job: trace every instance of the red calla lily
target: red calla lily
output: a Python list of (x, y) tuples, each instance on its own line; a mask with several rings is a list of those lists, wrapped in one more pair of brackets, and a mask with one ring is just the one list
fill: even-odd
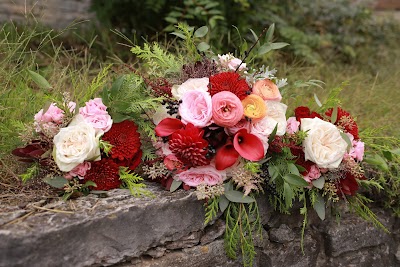
[(233, 142), (234, 147), (237, 152), (244, 158), (248, 160), (255, 161), (261, 160), (264, 156), (264, 148), (262, 143), (260, 139), (256, 136), (252, 134), (248, 133), (246, 129), (241, 129), (235, 134)]
[(231, 142), (229, 142), (219, 149), (217, 150), (215, 158), (215, 166), (217, 170), (223, 170), (233, 165), (237, 160), (239, 156), (239, 154), (235, 149)]
[(175, 118), (165, 118), (155, 127), (155, 131), (157, 135), (161, 137), (165, 137), (170, 135), (176, 131), (183, 128), (184, 126), (184, 124), (179, 120)]

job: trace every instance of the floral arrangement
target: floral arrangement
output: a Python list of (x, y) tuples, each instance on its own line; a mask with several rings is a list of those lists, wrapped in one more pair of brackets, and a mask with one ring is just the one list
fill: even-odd
[(142, 154), (140, 136), (137, 125), (133, 121), (125, 120), (118, 123), (114, 123), (101, 98), (94, 98), (85, 103), (85, 106), (78, 108), (76, 103), (68, 100), (66, 96), (60, 106), (55, 103), (51, 103), (45, 108), (40, 110), (34, 117), (34, 135), (25, 147), (14, 149), (13, 154), (20, 157), (22, 161), (34, 162), (28, 173), (23, 176), (24, 181), (28, 179), (35, 173), (40, 172), (46, 182), (53, 186), (63, 190), (64, 198), (68, 200), (73, 194), (88, 193), (90, 190), (99, 193), (125, 185), (129, 187), (133, 194), (144, 194), (144, 184), (138, 182), (144, 180), (133, 172), (140, 163)]
[[(267, 197), (275, 209), (290, 214), (295, 202), (303, 203), (300, 213), (304, 216), (302, 235), (307, 224), (308, 206), (312, 208), (323, 221), (326, 209), (341, 202), (346, 204), (363, 218), (386, 230), (366, 205), (370, 199), (357, 193), (359, 186), (380, 187), (367, 179), (362, 168), (364, 149), (355, 119), (338, 105), (336, 89), (323, 104), (316, 98), (318, 108), (315, 112), (304, 106), (299, 106), (292, 111), (282, 102), (283, 88), (288, 84), (286, 79), (276, 77), (276, 70), (263, 66), (257, 68), (252, 66), (257, 56), (288, 45), (272, 42), (273, 25), (260, 34), (251, 48), (239, 58), (231, 54), (215, 55), (202, 39), (208, 32), (207, 26), (196, 29), (180, 23), (173, 34), (182, 39), (176, 54), (165, 49), (157, 43), (134, 46), (131, 51), (140, 59), (142, 73), (133, 68), (99, 93), (101, 97), (89, 100), (80, 108), (66, 96), (61, 103), (52, 103), (35, 115), (34, 136), (30, 136), (25, 147), (15, 149), (12, 153), (27, 161), (36, 163), (22, 177), (25, 181), (40, 171), (48, 183), (63, 190), (65, 199), (77, 193), (100, 192), (123, 186), (128, 187), (134, 195), (147, 195), (141, 177), (135, 171), (151, 180), (156, 181), (172, 192), (180, 188), (187, 190), (194, 189), (198, 199), (205, 202), (205, 225), (223, 213), (226, 221), (225, 244), (227, 255), (235, 260), (241, 254), (244, 266), (252, 266), (255, 254), (254, 239), (261, 238), (262, 227), (256, 197)], [(305, 85), (314, 85), (319, 81), (311, 80)], [(265, 33), (265, 42), (257, 45)]]

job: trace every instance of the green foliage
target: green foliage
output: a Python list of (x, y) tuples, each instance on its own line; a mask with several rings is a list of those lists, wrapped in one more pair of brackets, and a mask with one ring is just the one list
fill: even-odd
[(120, 179), (123, 183), (123, 185), (127, 187), (130, 191), (132, 195), (136, 197), (149, 196), (153, 196), (153, 194), (149, 191), (145, 189), (146, 185), (142, 183), (144, 179), (137, 174), (128, 169), (128, 167), (120, 167), (119, 175)]
[(25, 183), (29, 180), (36, 177), (39, 173), (40, 167), (39, 169), (39, 164), (35, 163), (36, 164), (33, 164), (29, 167), (27, 168), (26, 172), (20, 175), (21, 180)]
[(208, 200), (207, 203), (204, 204), (206, 213), (205, 216), (204, 225), (206, 225), (210, 222), (215, 218), (216, 218), (219, 208), (219, 197), (215, 197), (213, 198)]

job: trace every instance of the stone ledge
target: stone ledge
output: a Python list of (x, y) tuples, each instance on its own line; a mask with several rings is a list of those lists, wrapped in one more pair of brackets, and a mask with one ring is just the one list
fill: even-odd
[[(223, 242), (224, 221), (218, 218), (213, 225), (205, 227), (203, 223), (204, 218), (203, 203), (197, 200), (193, 192), (180, 190), (174, 193), (167, 192), (155, 184), (149, 184), (148, 188), (156, 198), (133, 198), (127, 190), (111, 190), (106, 199), (91, 195), (67, 202), (57, 201), (50, 203), (34, 203), (23, 208), (11, 207), (0, 215), (0, 262), (0, 266), (108, 266), (112, 265), (122, 267), (198, 267), (217, 266), (232, 267), (241, 266), (239, 261), (234, 261), (227, 258), (224, 251)], [(290, 216), (274, 213), (263, 197), (259, 197), (259, 204), (265, 230), (263, 235), (265, 239), (257, 241), (255, 265), (260, 267), (289, 266), (319, 267), (326, 266), (367, 266), (388, 267), (400, 265), (400, 242), (399, 219), (391, 218), (389, 214), (379, 211), (379, 216), (388, 228), (393, 230), (390, 235), (374, 228), (369, 224), (351, 214), (344, 214), (339, 225), (333, 217), (322, 222), (310, 216), (304, 242), (304, 255), (300, 246), (300, 228), (302, 219), (297, 212)]]

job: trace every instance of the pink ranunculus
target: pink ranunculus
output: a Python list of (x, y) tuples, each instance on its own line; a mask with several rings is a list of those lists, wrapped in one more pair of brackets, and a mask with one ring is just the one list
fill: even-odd
[(74, 177), (78, 177), (79, 179), (83, 179), (87, 172), (91, 167), (91, 163), (86, 161), (80, 164), (75, 167), (64, 176), (68, 179), (70, 179)]
[(243, 117), (243, 106), (240, 99), (236, 95), (231, 92), (227, 91), (223, 91), (216, 94), (212, 96), (212, 116), (214, 123), (220, 126), (225, 127), (231, 127), (237, 124)]
[(218, 55), (219, 60), (222, 67), (232, 70), (236, 70), (240, 64), (239, 71), (248, 69), (247, 68), (246, 65), (246, 63), (241, 64), (242, 62), (243, 61), (239, 59), (230, 54), (227, 54), (223, 55)]
[(292, 134), (296, 133), (299, 129), (300, 125), (300, 122), (296, 120), (296, 117), (289, 117), (287, 120), (287, 125), (286, 129), (288, 134)]
[(55, 103), (52, 103), (46, 111), (45, 113), (43, 109), (42, 109), (34, 116), (34, 120), (39, 124), (47, 123), (52, 122), (58, 124), (60, 124), (61, 123), (64, 116), (64, 111), (58, 107), (57, 107)]
[(306, 181), (310, 183), (312, 180), (316, 180), (316, 179), (320, 178), (321, 174), (320, 170), (316, 165), (312, 165), (310, 168), (309, 172), (304, 176), (303, 177)]
[(242, 119), (236, 124), (234, 126), (225, 128), (226, 135), (227, 134), (231, 136), (235, 134), (240, 130), (242, 129), (246, 129), (249, 133), (251, 125), (249, 121), (245, 119)]
[(85, 107), (81, 107), (79, 110), (79, 113), (85, 117), (97, 115), (105, 115), (109, 113), (106, 110), (107, 108), (103, 103), (101, 98), (95, 98), (91, 100), (90, 99), (87, 103), (86, 101)]
[(259, 80), (254, 83), (252, 90), (253, 94), (259, 95), (261, 97), (265, 100), (280, 101), (281, 101), (282, 97), (280, 93), (279, 89), (275, 83), (268, 79), (262, 79), (264, 80)]
[(212, 117), (212, 102), (210, 94), (207, 92), (202, 91), (198, 91), (192, 90), (194, 91), (188, 91), (184, 94), (182, 98), (182, 102), (179, 106), (179, 113), (181, 117), (182, 122), (186, 124), (191, 123), (195, 126), (201, 128), (209, 125), (213, 122), (211, 121)]
[(195, 187), (201, 184), (212, 185), (222, 184), (222, 183), (226, 177), (226, 175), (225, 171), (219, 171), (215, 169), (216, 168), (210, 165), (205, 165), (207, 166), (202, 166), (194, 168), (191, 168), (178, 174), (178, 179), (182, 181), (187, 185)]
[(357, 141), (352, 141), (353, 146), (350, 150), (350, 151), (349, 155), (354, 158), (354, 159), (358, 161), (362, 161), (363, 160), (364, 152), (364, 142), (363, 142), (359, 140)]

